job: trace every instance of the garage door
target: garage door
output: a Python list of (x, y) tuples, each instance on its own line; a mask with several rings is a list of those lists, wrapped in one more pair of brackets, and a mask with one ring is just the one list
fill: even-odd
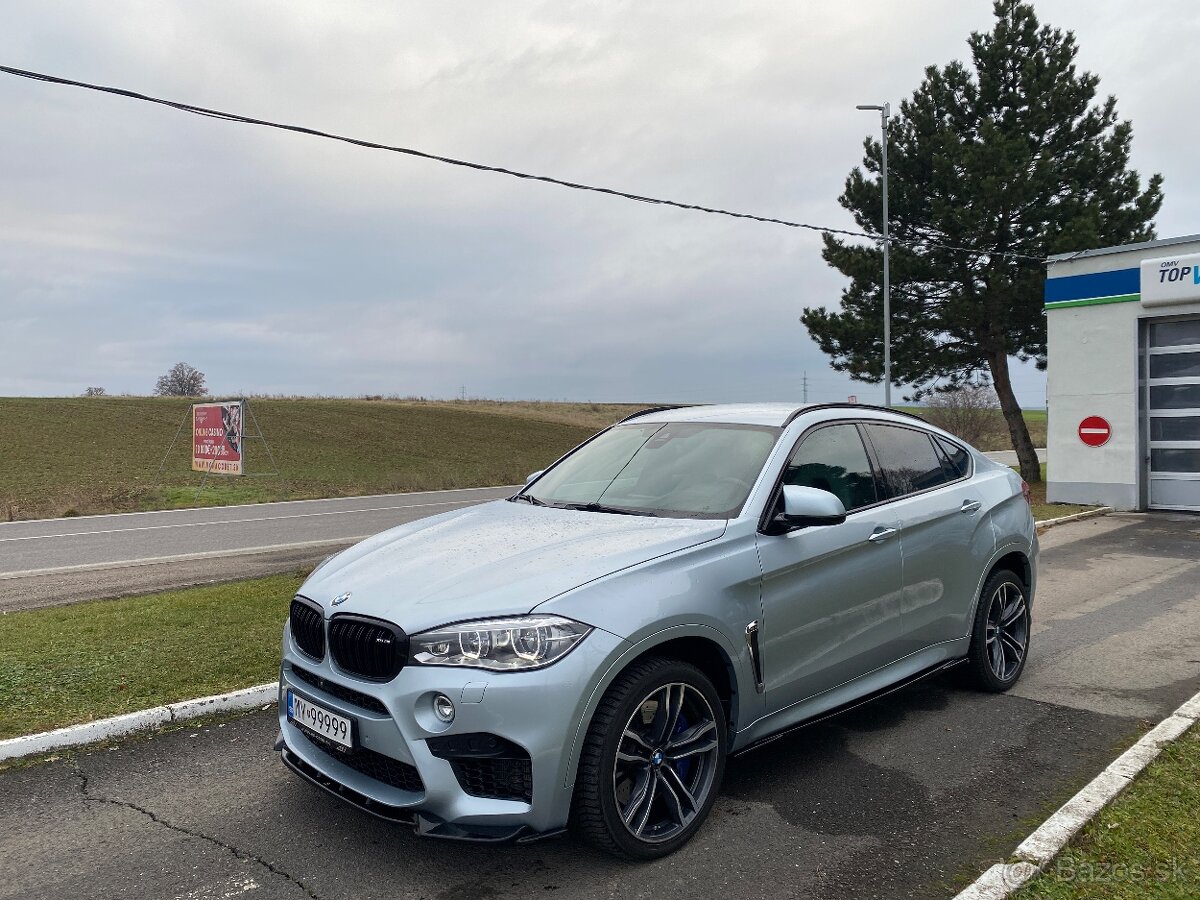
[(1148, 326), (1146, 400), (1149, 459), (1149, 504), (1152, 508), (1200, 510), (1200, 316), (1188, 319), (1168, 321), (1151, 321)]

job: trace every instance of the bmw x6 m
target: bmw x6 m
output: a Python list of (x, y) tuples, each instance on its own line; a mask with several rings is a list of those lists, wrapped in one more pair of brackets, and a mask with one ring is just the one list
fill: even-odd
[(757, 404), (647, 410), (601, 432), (530, 479), (514, 496), (402, 525), (333, 556), (314, 571), (293, 601), (283, 638), (278, 746), (289, 769), (367, 812), (413, 826), (423, 835), (493, 841), (538, 839), (567, 829), (615, 854), (646, 860), (678, 849), (701, 827), (717, 796), (727, 757), (790, 729), (958, 663), (983, 691), (1004, 692), (1020, 678), (1029, 648), (1038, 545), (1025, 487), (1017, 475), (946, 433), (903, 413), (862, 406)]

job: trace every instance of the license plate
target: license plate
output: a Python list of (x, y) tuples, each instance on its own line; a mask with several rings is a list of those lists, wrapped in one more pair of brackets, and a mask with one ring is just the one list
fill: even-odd
[(347, 748), (353, 749), (353, 720), (330, 711), (288, 690), (287, 695), (287, 719), (315, 733)]

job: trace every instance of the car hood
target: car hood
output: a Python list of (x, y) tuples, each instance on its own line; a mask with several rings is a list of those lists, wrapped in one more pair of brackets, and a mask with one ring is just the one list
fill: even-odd
[[(411, 634), (458, 620), (528, 613), (539, 604), (573, 588), (622, 569), (717, 538), (725, 531), (726, 520), (667, 519), (558, 509), (504, 501), (496, 501), (402, 525), (361, 542), (330, 559), (310, 576), (299, 592), (324, 607), (327, 615), (334, 611), (368, 615), (392, 621)], [(336, 609), (330, 607), (334, 597), (350, 594)]]

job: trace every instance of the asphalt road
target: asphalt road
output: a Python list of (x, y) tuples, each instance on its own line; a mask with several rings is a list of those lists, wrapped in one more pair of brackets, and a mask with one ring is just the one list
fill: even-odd
[(1110, 516), (1061, 526), (1045, 534), (1031, 658), (1024, 679), (1010, 695), (983, 695), (961, 688), (949, 677), (924, 683), (835, 720), (796, 733), (730, 763), (712, 819), (688, 847), (667, 860), (637, 866), (602, 856), (568, 838), (526, 846), (494, 847), (419, 840), (406, 829), (372, 819), (288, 774), (269, 747), (277, 731), (272, 710), (63, 757), (53, 762), (0, 772), (0, 898), (143, 898), (185, 900), (208, 898), (435, 898), (473, 900), (512, 898), (857, 898), (944, 897), (1009, 852), (1026, 832), (1090, 779), (1146, 728), (1200, 688), (1200, 518), (1162, 514)]
[(515, 487), (502, 487), (387, 495), (27, 521), (0, 524), (0, 612), (269, 574), (311, 564), (361, 539), (407, 521), (513, 494)]

